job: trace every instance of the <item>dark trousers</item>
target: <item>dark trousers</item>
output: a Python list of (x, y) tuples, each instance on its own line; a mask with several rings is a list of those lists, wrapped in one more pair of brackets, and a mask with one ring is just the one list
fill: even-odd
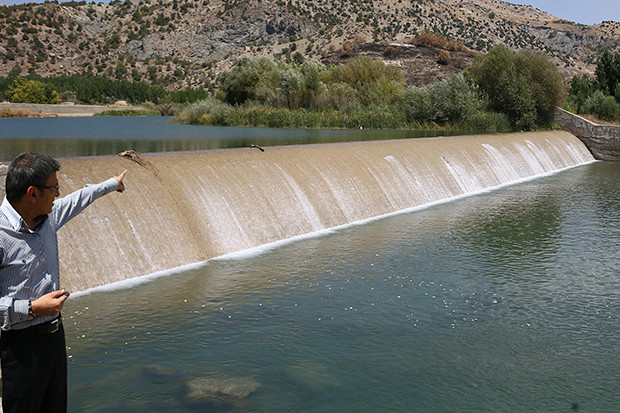
[(0, 333), (0, 354), (2, 373), (2, 404), (4, 413), (48, 413), (67, 412), (67, 360), (64, 330), (61, 325), (57, 332), (25, 335), (9, 331)]

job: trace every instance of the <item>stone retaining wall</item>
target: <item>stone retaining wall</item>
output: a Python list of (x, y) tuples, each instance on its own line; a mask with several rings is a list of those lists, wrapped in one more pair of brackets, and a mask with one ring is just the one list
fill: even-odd
[(580, 139), (597, 160), (616, 161), (620, 161), (620, 126), (596, 124), (584, 118), (569, 112), (560, 108), (556, 108), (555, 119), (562, 129), (566, 130)]

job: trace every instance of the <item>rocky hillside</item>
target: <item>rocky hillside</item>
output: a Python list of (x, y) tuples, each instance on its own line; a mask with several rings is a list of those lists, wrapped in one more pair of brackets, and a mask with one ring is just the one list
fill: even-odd
[[(617, 51), (620, 38), (620, 23), (610, 22), (589, 26), (563, 21), (530, 6), (520, 6), (496, 0), (346, 0), (339, 2), (324, 0), (115, 0), (110, 3), (90, 4), (83, 2), (33, 4), (18, 6), (0, 6), (0, 76), (35, 74), (46, 76), (91, 72), (119, 79), (143, 80), (173, 89), (189, 87), (211, 87), (220, 72), (229, 68), (241, 55), (268, 55), (294, 61), (310, 58), (333, 62), (359, 55), (371, 55), (402, 67), (409, 83), (423, 84), (461, 70), (470, 64), (474, 52), (486, 52), (492, 45), (503, 44), (515, 50), (524, 48), (539, 50), (549, 55), (568, 78), (577, 73), (592, 73), (600, 51), (607, 46)], [(421, 33), (432, 33), (451, 41), (440, 44), (415, 41)]]

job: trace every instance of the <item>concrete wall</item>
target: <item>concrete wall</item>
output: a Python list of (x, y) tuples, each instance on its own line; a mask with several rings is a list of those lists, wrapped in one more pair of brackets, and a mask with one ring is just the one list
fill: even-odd
[(568, 131), (580, 139), (590, 151), (597, 160), (616, 161), (620, 161), (620, 126), (608, 125), (599, 125), (577, 115), (571, 113), (560, 108), (556, 108), (555, 120), (563, 129)]

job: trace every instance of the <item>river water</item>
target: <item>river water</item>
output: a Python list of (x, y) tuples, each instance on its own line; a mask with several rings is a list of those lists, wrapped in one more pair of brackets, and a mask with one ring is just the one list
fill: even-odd
[(202, 266), (129, 288), (71, 297), (64, 310), (70, 358), (70, 412), (346, 412), (565, 411), (614, 412), (620, 404), (620, 284), (618, 276), (620, 228), (620, 164), (597, 162), (517, 185), (291, 243), (272, 249), (211, 261)]
[(140, 153), (147, 152), (166, 152), (241, 147), (247, 147), (252, 144), (261, 146), (337, 142), (384, 139), (395, 139), (459, 134), (459, 132), (441, 131), (407, 131), (403, 130), (387, 131), (365, 130), (287, 129), (226, 127), (211, 127), (175, 124), (170, 117), (88, 117), (60, 118), (20, 118), (0, 119), (0, 161), (9, 161), (19, 153), (27, 151), (43, 152), (58, 158), (85, 156), (112, 155), (130, 149)]
[[(72, 296), (63, 309), (69, 357), (69, 412), (476, 412), (480, 411), (615, 412), (620, 404), (620, 284), (618, 276), (620, 228), (620, 163), (596, 162), (523, 183), (265, 249), (214, 260), (131, 286)], [(7, 160), (23, 150), (41, 150), (58, 157), (105, 155), (129, 149), (145, 152), (324, 141), (376, 139), (377, 131), (324, 131), (194, 127), (169, 124), (167, 119), (137, 118), (62, 119), (0, 120), (0, 160)]]

